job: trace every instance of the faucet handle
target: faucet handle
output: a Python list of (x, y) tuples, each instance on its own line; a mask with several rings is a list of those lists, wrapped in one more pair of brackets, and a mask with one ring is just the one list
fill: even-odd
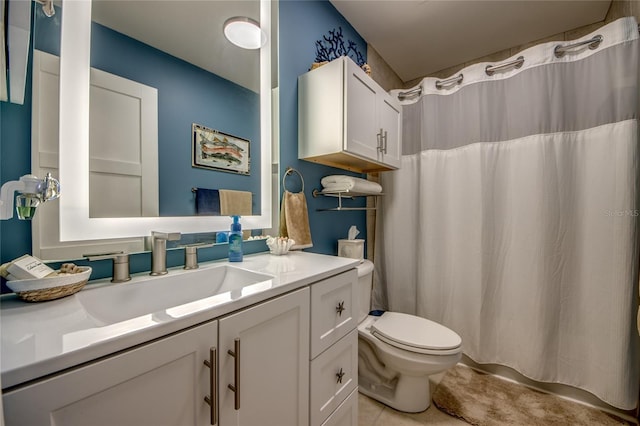
[(87, 254), (83, 255), (87, 260), (92, 261), (111, 259), (113, 260), (112, 269), (112, 277), (111, 282), (118, 283), (126, 282), (131, 280), (129, 265), (129, 254), (123, 251), (118, 251), (116, 252), (93, 254)]
[(200, 266), (198, 265), (197, 250), (199, 248), (206, 248), (214, 246), (212, 243), (195, 243), (197, 244), (186, 245), (184, 246), (185, 250), (185, 264), (184, 269), (188, 270), (192, 269), (196, 269)]
[(173, 232), (155, 231), (151, 231), (151, 236), (154, 238), (170, 241), (176, 241), (180, 239), (181, 237), (181, 233), (179, 232)]

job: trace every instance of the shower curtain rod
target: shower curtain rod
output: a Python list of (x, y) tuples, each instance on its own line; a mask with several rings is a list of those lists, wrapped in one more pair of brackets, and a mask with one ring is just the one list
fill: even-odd
[[(597, 35), (588, 40), (565, 45), (557, 45), (554, 49), (554, 54), (557, 58), (561, 58), (570, 50), (587, 45), (592, 50), (598, 48), (604, 39), (602, 35)], [(518, 70), (524, 64), (525, 60), (524, 56), (520, 56), (512, 61), (496, 65), (488, 65), (485, 69), (486, 75), (491, 76), (497, 71), (501, 71), (513, 67)], [(457, 85), (463, 82), (464, 76), (461, 72), (459, 75), (443, 80), (437, 80), (435, 84), (436, 89), (440, 90), (453, 84)], [(399, 92), (397, 96), (399, 100), (404, 100), (422, 95), (422, 86), (418, 87), (404, 92)], [(640, 23), (637, 28), (640, 34)]]

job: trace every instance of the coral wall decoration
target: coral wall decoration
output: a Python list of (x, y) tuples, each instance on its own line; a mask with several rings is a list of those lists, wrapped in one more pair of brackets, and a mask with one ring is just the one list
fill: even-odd
[(363, 54), (358, 51), (356, 43), (351, 40), (347, 40), (346, 45), (341, 26), (337, 29), (329, 30), (328, 35), (324, 35), (322, 39), (315, 42), (316, 50), (316, 57), (311, 69), (316, 68), (330, 61), (343, 56), (348, 56), (356, 62), (361, 67), (366, 71), (368, 66), (365, 62)]

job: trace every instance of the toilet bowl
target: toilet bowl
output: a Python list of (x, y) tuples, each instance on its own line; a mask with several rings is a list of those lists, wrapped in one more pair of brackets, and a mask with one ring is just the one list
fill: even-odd
[(426, 410), (431, 403), (429, 376), (444, 372), (459, 362), (462, 354), (462, 340), (455, 332), (440, 324), (417, 316), (395, 312), (384, 312), (381, 316), (367, 315), (370, 306), (373, 271), (373, 264), (365, 259), (358, 267), (360, 307), (358, 330), (358, 346), (359, 360), (358, 369), (359, 391), (364, 394), (397, 410), (407, 412), (420, 412)]

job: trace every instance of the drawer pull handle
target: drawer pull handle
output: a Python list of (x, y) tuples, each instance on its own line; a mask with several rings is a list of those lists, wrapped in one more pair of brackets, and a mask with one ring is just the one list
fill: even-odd
[(345, 374), (346, 374), (341, 367), (338, 373), (336, 373), (337, 381), (337, 383), (342, 383), (342, 380)]
[(234, 398), (234, 406), (235, 410), (240, 410), (240, 339), (236, 338), (234, 341), (234, 351), (228, 350), (228, 354), (234, 357), (234, 384), (229, 384), (228, 388), (235, 393)]
[(341, 316), (343, 311), (347, 308), (344, 307), (345, 302), (343, 301), (340, 301), (336, 307), (336, 312), (337, 312), (339, 316)]
[(210, 405), (210, 425), (217, 425), (217, 411), (218, 407), (217, 404), (218, 400), (217, 395), (217, 365), (216, 367), (217, 350), (215, 347), (211, 347), (210, 350), (209, 360), (204, 360), (204, 364), (210, 369), (210, 395), (204, 397), (205, 402)]

